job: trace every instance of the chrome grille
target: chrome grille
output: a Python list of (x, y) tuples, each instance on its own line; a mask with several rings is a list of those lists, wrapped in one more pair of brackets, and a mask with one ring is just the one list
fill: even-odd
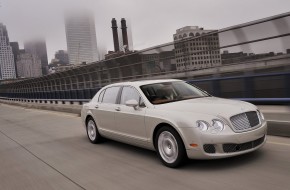
[(232, 116), (230, 119), (231, 123), (232, 123), (233, 129), (236, 132), (240, 132), (250, 130), (256, 128), (260, 123), (260, 121), (258, 115), (256, 111), (250, 111), (252, 112), (247, 112)]
[(246, 115), (249, 121), (251, 127), (253, 127), (257, 126), (260, 122), (257, 112), (253, 111), (251, 112), (246, 112)]

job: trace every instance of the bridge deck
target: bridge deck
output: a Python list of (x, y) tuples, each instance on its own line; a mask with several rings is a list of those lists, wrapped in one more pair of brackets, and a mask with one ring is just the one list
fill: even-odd
[(268, 143), (259, 151), (242, 156), (228, 159), (203, 161), (192, 160), (186, 166), (179, 169), (170, 169), (162, 166), (154, 152), (111, 141), (107, 141), (99, 145), (90, 144), (81, 125), (80, 119), (77, 115), (57, 112), (30, 109), (0, 104), (0, 189), (111, 189), (163, 189), (231, 189), (242, 190), (247, 189), (282, 190), (289, 189), (290, 183), (289, 179), (290, 173), (290, 138), (268, 136)]

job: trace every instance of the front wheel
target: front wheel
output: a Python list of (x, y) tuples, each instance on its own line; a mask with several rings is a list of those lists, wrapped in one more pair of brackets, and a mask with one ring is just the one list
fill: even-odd
[(173, 168), (177, 167), (183, 164), (187, 158), (186, 153), (183, 142), (181, 138), (177, 132), (172, 128), (167, 126), (164, 126), (158, 130), (155, 140), (155, 143), (158, 155), (164, 165)]
[(87, 135), (91, 143), (95, 144), (100, 142), (101, 141), (101, 137), (99, 133), (96, 125), (94, 120), (92, 119), (94, 118), (89, 118), (87, 122), (86, 121), (86, 125)]

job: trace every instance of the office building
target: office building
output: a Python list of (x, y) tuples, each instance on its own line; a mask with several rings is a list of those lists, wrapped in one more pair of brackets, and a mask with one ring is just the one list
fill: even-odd
[[(221, 59), (219, 47), (219, 38), (217, 33), (213, 33), (216, 31), (214, 30), (205, 30), (196, 26), (187, 26), (176, 30), (176, 34), (173, 35), (174, 41), (175, 55), (177, 72), (178, 71), (194, 70), (212, 67), (216, 67), (221, 65)], [(212, 32), (213, 34), (205, 34)]]
[(48, 63), (47, 52), (46, 43), (44, 39), (35, 39), (31, 40), (24, 42), (24, 48), (26, 53), (29, 53), (38, 57), (41, 61), (41, 65), (42, 75), (47, 75), (48, 73)]
[(0, 80), (17, 78), (16, 77), (16, 73), (15, 68), (14, 57), (12, 49), (12, 47), (10, 46), (8, 34), (6, 27), (6, 26), (1, 23), (0, 24)]
[(63, 50), (60, 50), (56, 52), (55, 55), (55, 60), (56, 58), (59, 62), (61, 64), (66, 65), (64, 64), (69, 64), (69, 60), (67, 51)]
[(10, 46), (12, 47), (12, 51), (14, 56), (14, 63), (15, 67), (16, 77), (18, 77), (16, 66), (18, 56), (20, 53), (19, 45), (18, 42), (10, 42)]
[(42, 76), (42, 70), (41, 63), (41, 59), (37, 56), (33, 54), (29, 53), (20, 53), (20, 54), (17, 59), (17, 72), (19, 77), (21, 78), (25, 78), (38, 77)]
[(65, 20), (65, 27), (67, 43), (67, 47), (69, 59), (69, 63), (76, 65), (76, 64), (89, 63), (99, 60), (98, 55), (96, 36), (95, 27), (95, 23), (93, 14), (89, 12), (71, 12), (66, 15)]

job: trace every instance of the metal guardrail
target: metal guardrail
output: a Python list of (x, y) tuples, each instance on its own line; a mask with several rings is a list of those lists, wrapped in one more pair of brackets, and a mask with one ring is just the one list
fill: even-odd
[[(209, 79), (203, 79), (187, 80), (187, 82), (191, 83), (205, 90), (214, 96), (226, 98), (237, 99), (247, 101), (256, 104), (273, 105), (277, 105), (290, 104), (290, 72), (282, 73), (261, 74), (241, 76), (229, 77), (217, 77)], [(0, 93), (0, 97), (11, 100), (15, 101), (40, 102), (87, 102), (95, 95), (100, 88), (96, 89), (87, 89), (79, 90), (59, 91), (41, 92), (27, 93)]]
[(231, 77), (217, 77), (209, 79), (202, 79), (188, 80), (188, 82), (193, 84), (207, 91), (214, 96), (226, 98), (236, 99), (248, 101), (257, 104), (275, 105), (276, 104), (280, 105), (285, 104), (290, 104), (290, 75), (289, 71), (284, 73), (280, 73), (262, 74), (239, 76)]

